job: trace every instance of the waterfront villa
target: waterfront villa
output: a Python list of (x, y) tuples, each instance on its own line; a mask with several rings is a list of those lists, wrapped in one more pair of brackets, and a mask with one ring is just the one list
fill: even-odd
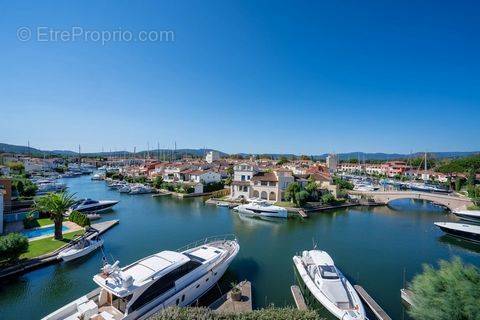
[(272, 171), (258, 172), (256, 168), (252, 165), (247, 163), (236, 164), (234, 168), (234, 179), (231, 186), (231, 198), (235, 199), (244, 198), (242, 199), (259, 198), (275, 202), (280, 201), (284, 198), (284, 192), (288, 185), (294, 181), (294, 177), (290, 170), (282, 168), (275, 169)]
[(247, 199), (251, 197), (251, 186), (250, 181), (253, 176), (258, 172), (258, 167), (252, 164), (248, 163), (239, 163), (234, 166), (234, 175), (230, 189), (232, 189), (230, 193), (232, 198), (240, 198)]
[(284, 192), (290, 183), (294, 182), (294, 177), (291, 171), (287, 169), (279, 168), (281, 169), (274, 169), (273, 172), (267, 172), (259, 173), (253, 177), (252, 177), (251, 181), (253, 185), (252, 190), (252, 198), (259, 198), (271, 201), (280, 201), (284, 199)]

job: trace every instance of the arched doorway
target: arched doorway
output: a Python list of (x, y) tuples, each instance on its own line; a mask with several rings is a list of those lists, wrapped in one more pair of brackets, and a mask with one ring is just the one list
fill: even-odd
[(259, 192), (256, 190), (253, 191), (253, 196), (254, 198), (258, 198), (259, 196)]
[(270, 192), (269, 196), (269, 200), (274, 201), (276, 200), (276, 196), (275, 192), (271, 191), (273, 192)]
[(261, 194), (261, 199), (267, 200), (267, 192), (266, 191), (262, 191)]

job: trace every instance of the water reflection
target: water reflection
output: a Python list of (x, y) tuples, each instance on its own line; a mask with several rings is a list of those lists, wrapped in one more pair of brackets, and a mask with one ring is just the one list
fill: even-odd
[(480, 253), (480, 244), (474, 243), (470, 241), (465, 240), (446, 234), (444, 234), (438, 238), (438, 241), (443, 244), (450, 248), (453, 246), (453, 247), (461, 249), (464, 251), (474, 253)]

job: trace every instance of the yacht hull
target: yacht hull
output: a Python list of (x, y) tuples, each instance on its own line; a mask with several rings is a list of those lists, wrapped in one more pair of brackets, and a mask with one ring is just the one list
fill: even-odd
[[(175, 294), (163, 303), (158, 303), (150, 310), (140, 316), (133, 315), (129, 315), (124, 319), (138, 319), (140, 320), (147, 319), (157, 312), (169, 307), (176, 306), (184, 307), (194, 305), (198, 299), (211, 289), (221, 278), (227, 269), (231, 261), (230, 261), (211, 270), (196, 281)], [(182, 303), (182, 296), (186, 296), (185, 297)], [(177, 305), (177, 299), (179, 302)]]
[(241, 213), (246, 215), (253, 216), (265, 217), (282, 218), (286, 218), (289, 216), (288, 215), (287, 211), (275, 212), (277, 211), (255, 211), (244, 208), (237, 208), (236, 210)]
[(453, 213), (458, 217), (463, 220), (479, 223), (480, 223), (480, 212), (478, 211), (470, 211), (472, 212), (464, 211), (454, 211)]
[(452, 236), (466, 240), (477, 243), (480, 243), (480, 234), (476, 233), (474, 233), (458, 230), (453, 229), (445, 227), (439, 226), (440, 229), (447, 234), (451, 236)]
[(98, 240), (100, 241), (96, 241), (89, 246), (79, 251), (73, 252), (69, 250), (64, 251), (59, 254), (58, 258), (61, 259), (66, 262), (71, 261), (89, 254), (90, 253), (94, 251), (103, 245), (103, 240)]

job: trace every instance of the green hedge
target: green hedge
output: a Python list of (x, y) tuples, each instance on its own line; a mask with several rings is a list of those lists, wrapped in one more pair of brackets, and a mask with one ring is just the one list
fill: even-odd
[(5, 236), (0, 236), (0, 262), (5, 261), (12, 261), (17, 259), (23, 253), (27, 252), (29, 244), (27, 237), (19, 233), (11, 233)]
[(231, 320), (318, 320), (320, 319), (317, 313), (311, 310), (307, 311), (301, 311), (297, 309), (289, 308), (277, 308), (271, 307), (264, 309), (256, 310), (249, 312), (237, 314), (229, 313), (217, 313), (205, 308), (183, 308), (173, 307), (161, 311), (151, 317), (152, 320)]
[(75, 223), (82, 227), (89, 226), (90, 226), (90, 221), (88, 217), (84, 214), (80, 212), (76, 211), (74, 211), (70, 214), (69, 219), (70, 221)]

